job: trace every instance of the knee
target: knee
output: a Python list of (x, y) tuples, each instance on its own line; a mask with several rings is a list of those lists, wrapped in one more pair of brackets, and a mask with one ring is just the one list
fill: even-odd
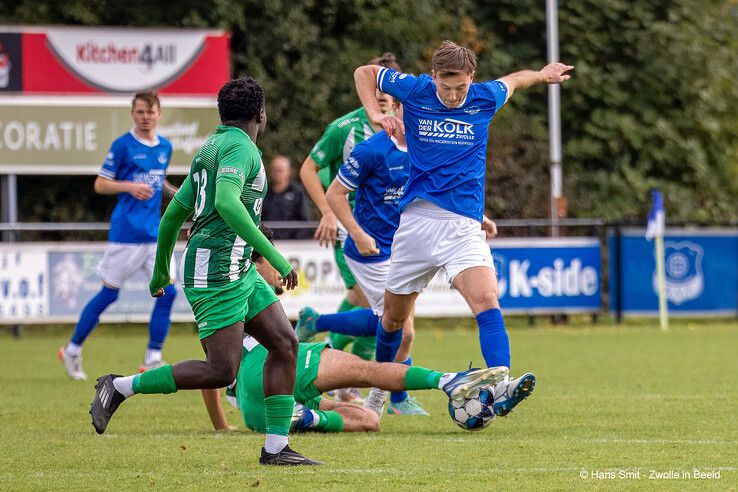
[(497, 289), (496, 288), (489, 291), (474, 293), (468, 301), (472, 310), (476, 314), (494, 308), (499, 308), (499, 298)]
[(381, 319), (382, 327), (388, 332), (393, 332), (402, 329), (407, 320), (400, 313), (395, 310), (391, 309), (385, 309)]
[(280, 358), (288, 358), (295, 359), (298, 351), (299, 343), (293, 331), (290, 330), (279, 334), (275, 333), (274, 336), (270, 342), (269, 352), (272, 353), (279, 354)]
[(212, 374), (211, 378), (214, 387), (220, 388), (225, 387), (233, 383), (237, 377), (240, 364), (229, 361), (223, 361), (216, 365), (211, 364)]

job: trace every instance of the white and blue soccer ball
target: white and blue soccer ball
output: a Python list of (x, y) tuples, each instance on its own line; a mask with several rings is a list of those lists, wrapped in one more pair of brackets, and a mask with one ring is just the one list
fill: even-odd
[(478, 388), (471, 393), (468, 398), (457, 400), (449, 400), (448, 406), (450, 415), (453, 421), (461, 428), (467, 430), (480, 430), (488, 426), (496, 418), (493, 410), (494, 396), (490, 388)]

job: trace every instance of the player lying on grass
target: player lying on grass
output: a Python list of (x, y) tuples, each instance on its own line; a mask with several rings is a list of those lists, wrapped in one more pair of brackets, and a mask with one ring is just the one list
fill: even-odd
[[(475, 388), (494, 385), (508, 373), (497, 368), (474, 369), (453, 373), (444, 373), (416, 366), (409, 366), (398, 363), (380, 363), (368, 361), (352, 354), (329, 348), (326, 343), (300, 343), (298, 352), (296, 382), (294, 391), (295, 405), (292, 427), (292, 431), (347, 432), (379, 431), (379, 418), (375, 412), (353, 403), (335, 401), (320, 397), (321, 393), (349, 386), (361, 388), (375, 387), (387, 391), (421, 390), (438, 389), (454, 400), (464, 398)], [(228, 401), (241, 412), (246, 427), (254, 431), (264, 433), (266, 429), (263, 381), (262, 377), (267, 350), (252, 337), (246, 336), (243, 343), (243, 354), (236, 382), (227, 389)], [(216, 390), (203, 390), (203, 396), (214, 426), (218, 430), (225, 430), (229, 428)]]
[[(345, 387), (375, 387), (390, 391), (398, 391), (428, 389), (441, 389), (454, 399), (468, 394), (473, 388), (495, 383), (507, 373), (493, 369), (472, 370), (456, 373), (442, 373), (423, 368), (394, 363), (379, 363), (367, 361), (355, 355), (329, 348), (326, 343), (303, 343), (299, 344), (295, 390), (295, 410), (293, 417), (292, 430), (311, 430), (329, 432), (379, 431), (379, 416), (373, 411), (353, 403), (335, 401), (319, 397), (322, 392)], [(258, 432), (265, 432), (264, 392), (262, 378), (267, 350), (248, 335), (244, 339), (241, 363), (236, 382), (227, 389), (228, 401), (241, 411), (246, 427)], [(201, 390), (212, 424), (216, 430), (234, 430), (229, 426), (221, 404), (218, 389)], [(283, 278), (257, 251), (253, 251), (251, 258), (259, 274), (279, 295)], [(271, 240), (271, 231), (265, 227), (260, 227), (265, 236)], [(372, 326), (376, 327), (376, 318)]]

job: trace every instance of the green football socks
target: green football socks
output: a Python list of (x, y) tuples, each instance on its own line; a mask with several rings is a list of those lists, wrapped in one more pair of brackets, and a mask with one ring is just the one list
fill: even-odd
[(134, 394), (138, 393), (147, 394), (166, 394), (176, 392), (177, 388), (173, 376), (171, 365), (166, 365), (146, 371), (133, 377), (132, 389)]
[(284, 436), (288, 436), (294, 405), (294, 399), (293, 395), (273, 395), (269, 396), (264, 399), (266, 429), (266, 433)]
[(445, 373), (438, 372), (428, 369), (416, 366), (410, 366), (407, 371), (405, 377), (405, 389), (410, 390), (438, 389), (440, 381), (444, 374)]
[(319, 417), (319, 423), (313, 428), (317, 431), (324, 432), (340, 432), (343, 430), (344, 424), (342, 416), (337, 411), (328, 411), (314, 410)]

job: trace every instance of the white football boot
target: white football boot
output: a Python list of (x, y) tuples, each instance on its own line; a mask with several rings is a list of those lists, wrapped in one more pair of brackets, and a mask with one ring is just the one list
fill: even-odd
[(87, 376), (82, 367), (82, 355), (71, 355), (67, 354), (65, 347), (61, 347), (58, 352), (58, 359), (62, 362), (67, 373), (70, 379), (75, 380), (87, 380)]

